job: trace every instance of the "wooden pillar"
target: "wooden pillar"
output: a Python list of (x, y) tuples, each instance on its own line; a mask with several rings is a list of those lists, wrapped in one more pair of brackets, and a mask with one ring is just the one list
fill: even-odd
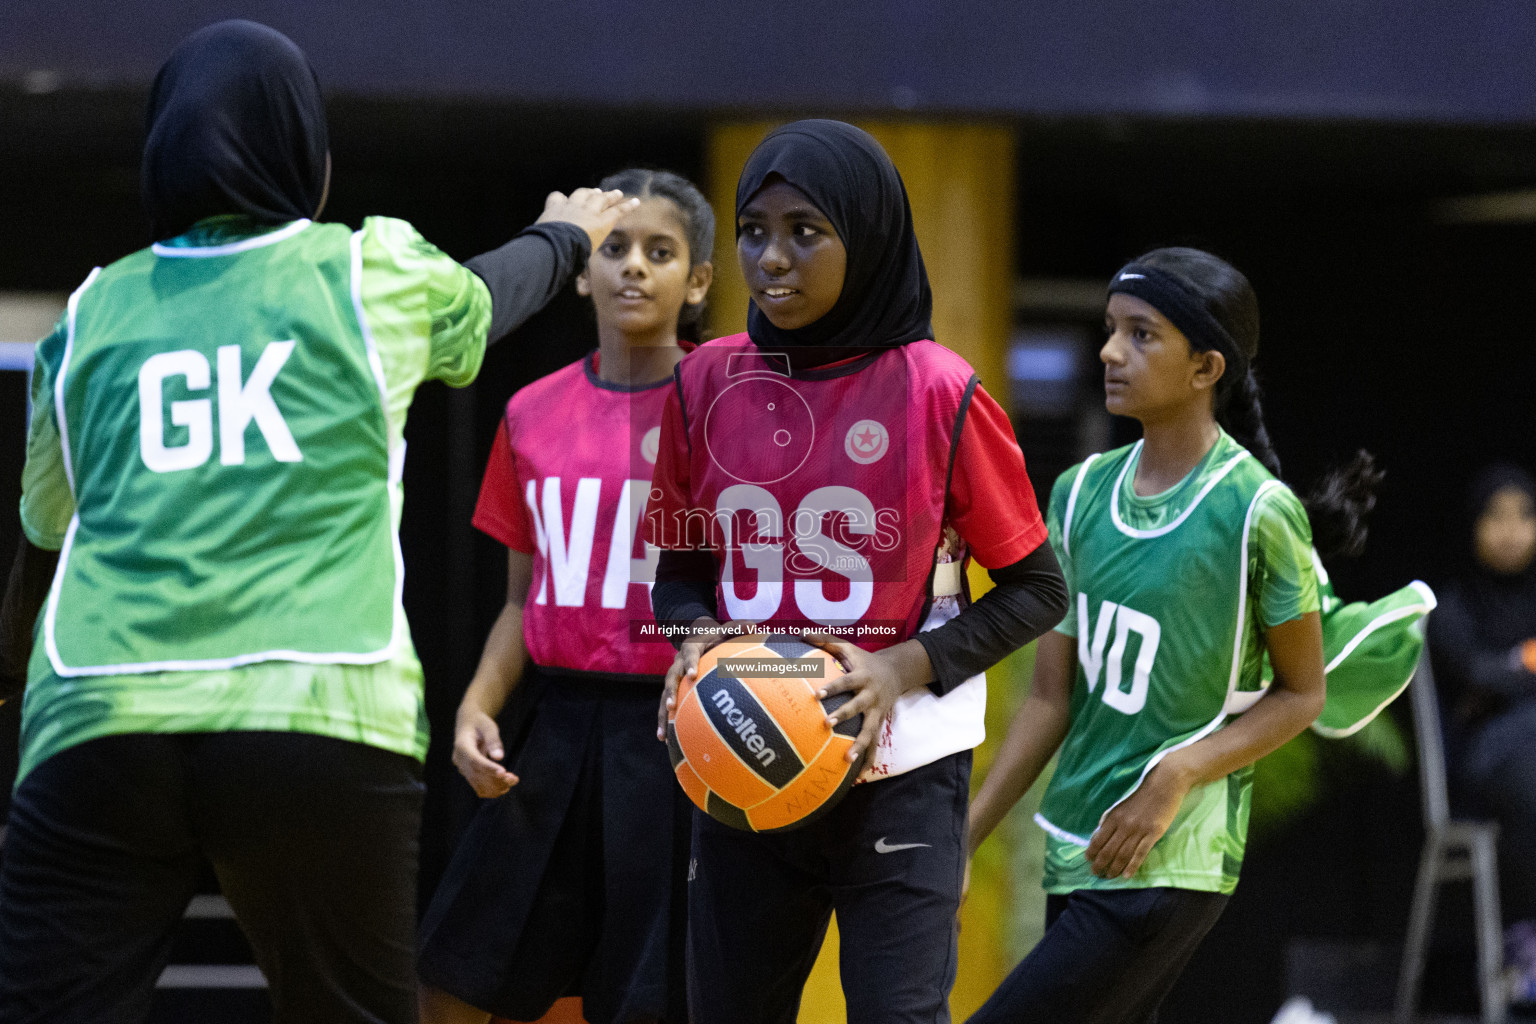
[[(877, 120), (858, 123), (884, 146), (904, 179), (933, 292), (935, 339), (968, 359), (989, 393), (1007, 408), (1006, 348), (1011, 326), (1016, 175), (1015, 132), (1007, 125), (990, 122)], [(745, 331), (748, 295), (736, 261), (734, 237), (735, 188), (741, 169), (754, 147), (778, 121), (718, 123), (709, 134), (707, 160), (708, 190), (718, 216), (714, 283), (709, 302), (711, 335), (718, 336)], [(959, 973), (951, 1002), (955, 1020), (964, 1020), (995, 988), (1010, 967), (1003, 919), (1009, 904), (1005, 858), (993, 842), (974, 866), (971, 893), (962, 916)], [(837, 971), (838, 935), (833, 927), (806, 990), (799, 1020), (824, 1024), (845, 1019)], [(977, 753), (978, 767), (988, 762), (1006, 721), (999, 674), (989, 673), (988, 741)], [(978, 595), (991, 585), (984, 574), (972, 571), (972, 592)]]

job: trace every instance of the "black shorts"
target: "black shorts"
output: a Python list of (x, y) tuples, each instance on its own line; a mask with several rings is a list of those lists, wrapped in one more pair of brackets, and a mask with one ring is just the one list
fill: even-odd
[(1024, 1024), (1042, 1020), (1056, 1024), (1155, 1024), (1158, 1008), (1199, 944), (1223, 911), (1230, 897), (1219, 893), (1164, 887), (1082, 891), (1048, 897), (1046, 935), (1016, 968), (967, 1024)]
[(361, 1024), (411, 1024), (417, 1019), (412, 949), (422, 789), (420, 764), (411, 758), (358, 743), (298, 733), (232, 732), (108, 736), (70, 747), (46, 759), (27, 776), (13, 797), (0, 873), (0, 1019), (10, 1024), (138, 1024), (148, 1015), (153, 987), (170, 954), (173, 935), (200, 881), (206, 856), (269, 984), (276, 1022), (334, 1021)]
[(695, 1024), (794, 1024), (803, 988), (816, 959), (833, 909), (839, 920), (841, 980), (850, 1024), (944, 1024), (949, 1021), (948, 997), (956, 972), (958, 913), (965, 856), (965, 834), (971, 754), (966, 750), (901, 775), (853, 787), (837, 807), (798, 830), (761, 835), (735, 830), (697, 813), (689, 885), (689, 998)]
[(603, 1024), (650, 1018), (685, 1022), (683, 873), (686, 868), (691, 805), (673, 776), (666, 748), (655, 736), (660, 685), (562, 675), (535, 668), (540, 676), (523, 682), (540, 688), (510, 766), (521, 781), (505, 796), (480, 802), (421, 923), (418, 971), (422, 980), (479, 1008), (510, 1019), (535, 1020), (563, 995), (581, 996), (586, 1021)]

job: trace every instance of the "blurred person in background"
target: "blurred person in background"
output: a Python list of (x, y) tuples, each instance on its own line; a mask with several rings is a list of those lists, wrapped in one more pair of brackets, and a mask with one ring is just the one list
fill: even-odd
[(1514, 999), (1527, 1006), (1536, 1004), (1536, 755), (1536, 599), (1536, 479), (1518, 466), (1500, 463), (1479, 473), (1471, 488), (1466, 515), (1470, 528), (1470, 564), (1444, 591), (1440, 606), (1429, 622), (1429, 640), (1442, 698), (1449, 713), (1447, 726), (1453, 773), (1462, 792), (1476, 804), (1475, 813), (1492, 815), (1500, 824), (1505, 919), (1511, 923), (1506, 931), (1506, 960), (1515, 976)]
[(550, 195), (542, 221), (498, 250), (460, 266), (400, 219), (369, 217), (360, 230), (316, 222), (330, 186), (330, 159), (323, 97), (309, 60), (286, 36), (248, 21), (204, 27), (178, 46), (151, 87), (141, 189), (156, 243), (89, 275), (54, 332), (37, 346), (21, 513), (24, 535), (0, 613), (0, 698), (24, 694), (21, 762), (0, 871), (0, 1018), (9, 1024), (141, 1021), (207, 857), (269, 983), (275, 1022), (414, 1022), (417, 847), (427, 738), (422, 676), (401, 602), (400, 526), (405, 418), (417, 387), (431, 378), (459, 387), (473, 382), (488, 345), (546, 304), (634, 203), (594, 189)]

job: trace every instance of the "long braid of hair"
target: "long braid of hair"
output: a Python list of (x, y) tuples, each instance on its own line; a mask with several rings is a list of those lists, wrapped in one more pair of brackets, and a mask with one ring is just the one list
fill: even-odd
[(1370, 452), (1360, 449), (1348, 463), (1330, 468), (1302, 500), (1312, 525), (1314, 546), (1322, 557), (1356, 557), (1363, 551), (1368, 535), (1367, 520), (1377, 501), (1377, 490), (1386, 475)]
[(1255, 457), (1278, 479), (1282, 476), (1279, 456), (1274, 450), (1263, 416), (1261, 392), (1253, 371), (1250, 367), (1233, 385), (1216, 415), (1217, 421), (1226, 431)]
[[(1370, 453), (1361, 450), (1348, 463), (1331, 468), (1302, 499), (1312, 525), (1314, 546), (1321, 557), (1356, 556), (1363, 550), (1367, 537), (1367, 517), (1376, 505), (1376, 491), (1385, 476)], [(1259, 328), (1257, 298), (1248, 280), (1234, 266), (1205, 251), (1189, 248), (1163, 248), (1146, 254), (1136, 260), (1176, 276), (1205, 303), (1207, 309), (1240, 347), (1247, 361), (1257, 356)], [(1218, 423), (1276, 477), (1281, 478), (1281, 465), (1264, 421), (1260, 386), (1250, 365), (1218, 381), (1213, 408)]]

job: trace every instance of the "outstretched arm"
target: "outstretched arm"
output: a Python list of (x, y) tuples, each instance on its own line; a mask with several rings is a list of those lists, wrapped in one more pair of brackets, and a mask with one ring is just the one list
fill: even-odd
[(20, 541), (0, 610), (0, 700), (11, 699), (24, 689), (37, 617), (47, 597), (60, 553), (39, 548), (24, 537)]
[(544, 211), (537, 222), (501, 247), (468, 260), (465, 265), (484, 281), (492, 297), (492, 320), (487, 343), (501, 339), (544, 307), (585, 264), (589, 254), (600, 244), (620, 218), (638, 205), (638, 200), (624, 198), (621, 192), (581, 188), (568, 195), (555, 191), (547, 197)]

